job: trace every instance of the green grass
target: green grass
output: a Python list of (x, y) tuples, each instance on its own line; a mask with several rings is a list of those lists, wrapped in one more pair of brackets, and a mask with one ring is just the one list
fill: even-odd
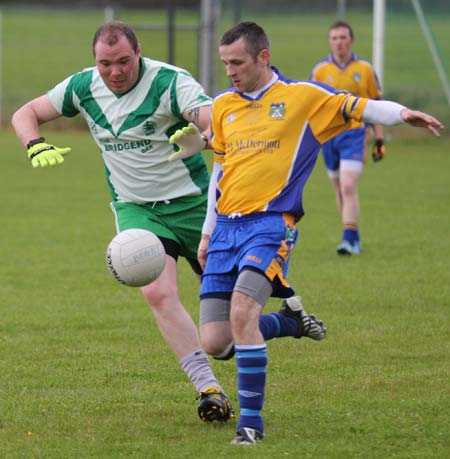
[[(228, 444), (233, 434), (233, 425), (209, 426), (197, 419), (195, 393), (156, 329), (155, 323), (138, 290), (121, 286), (108, 273), (104, 259), (106, 247), (115, 230), (101, 161), (90, 135), (84, 132), (44, 132), (52, 142), (74, 148), (62, 167), (46, 170), (32, 170), (12, 133), (4, 132), (0, 139), (4, 173), (0, 183), (3, 262), (0, 266), (1, 343), (0, 378), (0, 443), (3, 458), (187, 458), (231, 457), (258, 458), (291, 457), (314, 458), (447, 458), (450, 453), (449, 420), (450, 282), (449, 262), (450, 140), (394, 140), (388, 143), (386, 159), (378, 164), (368, 163), (361, 182), (363, 254), (354, 258), (339, 258), (334, 251), (341, 233), (332, 190), (320, 160), (305, 191), (306, 216), (299, 225), (301, 237), (293, 257), (289, 278), (304, 298), (305, 307), (325, 320), (330, 333), (323, 343), (289, 339), (270, 341), (267, 398), (264, 410), (267, 436), (263, 445), (238, 451)], [(194, 318), (198, 318), (197, 286), (185, 262), (180, 264), (181, 295)], [(213, 362), (214, 369), (236, 405), (236, 379), (235, 362)], [(276, 310), (279, 302), (271, 300), (266, 310)]]

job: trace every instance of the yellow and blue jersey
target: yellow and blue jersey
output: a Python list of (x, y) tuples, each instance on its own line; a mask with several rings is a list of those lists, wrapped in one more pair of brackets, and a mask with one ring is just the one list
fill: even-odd
[(351, 58), (345, 65), (341, 65), (334, 60), (332, 54), (315, 65), (312, 71), (309, 79), (315, 81), (325, 83), (339, 90), (345, 90), (356, 96), (372, 99), (380, 99), (382, 94), (378, 78), (371, 64), (352, 53)]
[[(375, 71), (370, 63), (358, 57), (356, 54), (352, 53), (351, 58), (346, 64), (342, 65), (335, 61), (332, 54), (319, 62), (314, 66), (309, 78), (310, 80), (325, 83), (339, 90), (345, 90), (356, 96), (375, 100), (383, 98), (379, 81)], [(363, 122), (354, 127), (364, 127)]]
[(354, 120), (360, 122), (367, 100), (342, 92), (322, 83), (286, 79), (277, 69), (272, 68), (278, 75), (278, 80), (254, 99), (232, 88), (218, 93), (214, 98), (212, 110), (212, 144), (216, 161), (221, 163), (222, 169), (218, 178), (217, 201), (217, 213), (225, 215), (245, 215), (257, 212), (290, 213), (298, 220), (303, 214), (302, 194), (304, 186), (314, 167), (321, 145), (336, 135), (353, 126)]

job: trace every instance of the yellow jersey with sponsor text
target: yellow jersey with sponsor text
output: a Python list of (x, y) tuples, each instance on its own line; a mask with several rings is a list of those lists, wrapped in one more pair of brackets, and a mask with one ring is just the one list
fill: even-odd
[(304, 213), (302, 199), (303, 188), (314, 167), (321, 144), (347, 129), (353, 127), (352, 120), (360, 121), (367, 101), (320, 83), (287, 79), (274, 67), (278, 77), (274, 84), (253, 98), (239, 92), (233, 88), (218, 93), (214, 98), (212, 110), (212, 145), (216, 162), (221, 162), (222, 170), (218, 178), (217, 201), (217, 213), (227, 215), (243, 215), (259, 212), (290, 213), (298, 220)]

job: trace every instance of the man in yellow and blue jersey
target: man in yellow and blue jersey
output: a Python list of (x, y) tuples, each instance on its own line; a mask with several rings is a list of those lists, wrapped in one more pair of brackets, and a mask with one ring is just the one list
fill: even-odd
[[(362, 122), (355, 122), (352, 128), (336, 136), (324, 144), (322, 150), (325, 163), (336, 197), (336, 202), (343, 226), (342, 239), (337, 249), (338, 254), (349, 255), (358, 255), (362, 249), (359, 231), (360, 203), (358, 189), (359, 180), (365, 160), (366, 146), (366, 125)], [(371, 64), (357, 56), (352, 50), (354, 39), (354, 34), (350, 24), (339, 20), (329, 28), (328, 35), (331, 52), (329, 56), (316, 64), (311, 72), (310, 79), (325, 83), (339, 90), (345, 90), (357, 96), (372, 99), (381, 99), (382, 95), (377, 76)], [(376, 162), (384, 157), (383, 129), (380, 125), (373, 125), (375, 139), (373, 158)]]
[[(438, 137), (442, 124), (431, 116), (389, 101), (375, 101), (341, 92), (327, 85), (318, 82), (290, 80), (270, 64), (270, 42), (263, 29), (253, 22), (242, 22), (225, 32), (220, 41), (219, 54), (234, 87), (218, 93), (213, 100), (211, 145), (214, 150), (214, 161), (208, 193), (208, 208), (198, 252), (199, 261), (204, 270), (200, 294), (200, 337), (205, 350), (212, 355), (221, 354), (233, 341), (236, 354), (238, 394), (240, 413), (232, 445), (253, 445), (264, 438), (263, 408), (267, 365), (266, 341), (271, 334), (260, 325), (263, 307), (270, 296), (286, 298), (294, 293), (286, 279), (290, 257), (298, 238), (297, 224), (304, 214), (303, 189), (314, 167), (322, 144), (361, 121), (389, 125), (405, 122), (425, 128)], [(277, 336), (288, 335), (289, 323), (278, 316), (272, 325)], [(283, 312), (295, 318), (296, 312), (291, 308), (284, 308)]]

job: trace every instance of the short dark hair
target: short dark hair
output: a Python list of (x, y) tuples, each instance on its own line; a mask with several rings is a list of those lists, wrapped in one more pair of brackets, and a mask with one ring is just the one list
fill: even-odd
[(136, 52), (139, 46), (138, 40), (136, 35), (132, 28), (127, 24), (117, 20), (112, 20), (105, 23), (98, 28), (94, 35), (92, 45), (94, 57), (95, 55), (95, 47), (98, 41), (102, 38), (110, 46), (112, 46), (118, 42), (120, 36), (125, 36), (131, 45), (134, 51)]
[(242, 37), (246, 40), (246, 49), (251, 56), (256, 60), (257, 57), (261, 50), (266, 49), (270, 50), (270, 42), (267, 35), (264, 30), (264, 29), (254, 22), (240, 22), (224, 33), (220, 41), (220, 45), (228, 45), (233, 43)]
[(337, 21), (330, 26), (328, 32), (329, 32), (332, 30), (339, 28), (344, 28), (348, 29), (351, 38), (352, 38), (353, 40), (354, 36), (353, 30), (349, 23), (340, 20), (338, 21)]

